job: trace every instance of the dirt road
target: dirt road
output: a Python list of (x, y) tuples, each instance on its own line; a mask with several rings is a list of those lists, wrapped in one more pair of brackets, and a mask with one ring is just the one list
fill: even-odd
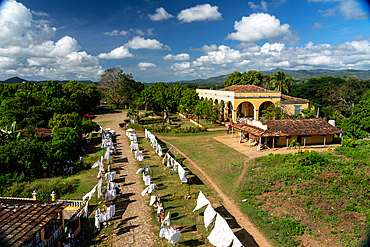
[(123, 122), (125, 114), (121, 112), (101, 115), (97, 115), (94, 120), (104, 128), (102, 129), (109, 128), (117, 132), (116, 145), (117, 154), (114, 155), (114, 168), (116, 169), (117, 175), (115, 181), (121, 188), (124, 194), (122, 198), (117, 197), (115, 201), (116, 207), (116, 214), (114, 218), (116, 222), (115, 226), (112, 246), (119, 247), (125, 246), (140, 247), (151, 247), (157, 246), (157, 242), (158, 238), (154, 234), (151, 221), (150, 208), (147, 204), (145, 198), (141, 196), (142, 186), (136, 173), (136, 167), (134, 163), (135, 162), (124, 131), (119, 128), (119, 123)]

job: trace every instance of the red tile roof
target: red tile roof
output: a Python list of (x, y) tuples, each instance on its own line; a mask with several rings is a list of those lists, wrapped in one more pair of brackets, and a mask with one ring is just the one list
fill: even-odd
[(220, 90), (224, 91), (228, 91), (245, 92), (254, 92), (269, 91), (261, 87), (254, 85), (233, 85), (222, 89)]
[(299, 98), (294, 97), (282, 94), (281, 95), (282, 103), (299, 103), (297, 102), (302, 103), (302, 102), (306, 103), (309, 103), (309, 100), (305, 99)]
[(263, 120), (259, 121), (264, 125), (267, 125), (267, 130), (264, 130), (257, 127), (246, 124), (233, 124), (232, 126), (235, 128), (240, 129), (257, 136), (267, 137), (286, 136), (300, 136), (319, 135), (336, 134), (345, 133), (345, 132), (327, 123), (325, 119), (321, 118), (312, 118), (308, 119), (295, 119), (273, 120)]
[[(46, 137), (51, 135), (52, 133), (52, 129), (41, 128), (39, 127), (34, 127), (34, 130), (37, 135), (38, 138)], [(27, 137), (26, 129), (21, 130), (15, 131), (17, 132), (21, 132), (23, 136)]]
[(0, 237), (0, 246), (20, 246), (26, 242), (31, 237), (38, 232), (64, 209), (65, 205), (61, 203), (55, 203), (42, 201), (18, 200), (8, 199), (0, 199), (0, 230), (1, 228)]

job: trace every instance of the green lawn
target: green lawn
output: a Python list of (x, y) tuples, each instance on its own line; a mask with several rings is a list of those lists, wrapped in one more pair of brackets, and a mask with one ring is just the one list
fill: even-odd
[(235, 190), (234, 185), (241, 172), (244, 163), (247, 158), (246, 156), (227, 146), (211, 138), (216, 135), (221, 135), (225, 132), (213, 131), (215, 132), (204, 132), (196, 134), (184, 134), (180, 135), (158, 134), (159, 138), (163, 139), (174, 145), (187, 155), (210, 176), (223, 191), (226, 194), (232, 198), (235, 196), (234, 192)]
[[(212, 121), (212, 124), (210, 120), (207, 120), (200, 118), (199, 121), (200, 124), (207, 128), (214, 128), (221, 127), (225, 127), (225, 125), (217, 123), (218, 122)], [(198, 122), (198, 120), (199, 119), (195, 118), (194, 121)]]

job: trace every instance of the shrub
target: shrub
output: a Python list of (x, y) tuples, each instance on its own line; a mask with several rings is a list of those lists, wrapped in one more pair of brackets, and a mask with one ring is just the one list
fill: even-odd
[(349, 147), (354, 148), (356, 145), (356, 143), (354, 139), (350, 138), (346, 137), (348, 138), (344, 138), (342, 142), (342, 145), (345, 147)]

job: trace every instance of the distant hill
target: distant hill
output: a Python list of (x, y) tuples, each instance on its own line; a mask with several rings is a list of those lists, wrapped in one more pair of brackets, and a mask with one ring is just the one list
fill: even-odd
[[(34, 82), (45, 83), (50, 80), (42, 81), (33, 81), (35, 80), (28, 81), (24, 79), (17, 77), (14, 77), (10, 78), (4, 81), (0, 81), (0, 83), (15, 83), (30, 82)], [(77, 81), (88, 84), (90, 83), (94, 83), (92, 81), (88, 80), (83, 81), (77, 80)], [(71, 80), (57, 80), (58, 83), (67, 83)]]
[(350, 76), (354, 76), (359, 79), (368, 80), (370, 80), (370, 70), (350, 70), (352, 69), (344, 70), (292, 70), (287, 70), (276, 68), (276, 69), (269, 71), (261, 71), (261, 73), (268, 74), (272, 74), (277, 72), (278, 71), (282, 71), (292, 77), (297, 81), (304, 80), (308, 78), (309, 77), (317, 77), (323, 75), (341, 76), (343, 75)]
[[(294, 80), (299, 81), (307, 79), (309, 77), (317, 77), (323, 75), (341, 76), (342, 75), (350, 76), (354, 76), (359, 79), (370, 80), (370, 70), (350, 70), (352, 69), (344, 70), (286, 70), (278, 68), (268, 71), (261, 71), (261, 73), (266, 74), (273, 74), (278, 71), (282, 71), (293, 78)], [(218, 85), (222, 84), (226, 80), (228, 75), (221, 75), (221, 76), (206, 78), (208, 79), (201, 79), (189, 80), (181, 81), (185, 84), (211, 85)], [(0, 83), (19, 83), (27, 80), (17, 77), (13, 77), (4, 81), (0, 81)], [(70, 80), (56, 80), (60, 83), (68, 83)], [(89, 80), (84, 81), (79, 82), (86, 83), (95, 83)], [(42, 82), (46, 83), (48, 81), (31, 81), (34, 82)], [(145, 83), (149, 85), (153, 83), (151, 83)], [(174, 83), (173, 81), (168, 83)]]
[[(268, 71), (261, 71), (261, 73), (266, 74), (273, 74), (279, 71), (282, 71), (293, 78), (294, 80), (299, 81), (307, 79), (309, 77), (317, 77), (323, 75), (341, 76), (342, 75), (350, 76), (354, 76), (359, 79), (370, 80), (370, 70), (313, 70), (286, 70), (278, 68)], [(200, 79), (183, 81), (184, 84), (194, 84), (209, 85), (222, 84), (226, 80), (228, 75), (223, 75), (221, 76), (213, 77), (206, 79)]]

